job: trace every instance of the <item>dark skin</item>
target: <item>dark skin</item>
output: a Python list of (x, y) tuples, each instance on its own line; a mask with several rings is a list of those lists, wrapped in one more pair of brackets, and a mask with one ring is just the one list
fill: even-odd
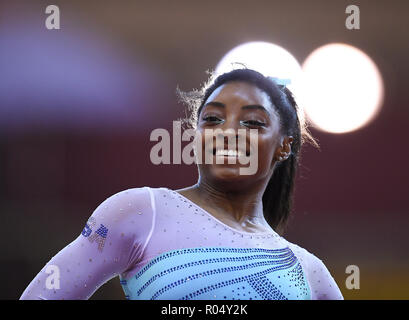
[[(215, 90), (206, 101), (200, 113), (197, 128), (202, 135), (202, 153), (209, 152), (213, 149), (206, 148), (212, 141), (205, 137), (204, 130), (219, 128), (223, 130), (232, 129), (232, 134), (237, 138), (237, 129), (246, 129), (246, 139), (247, 147), (251, 146), (250, 141), (249, 129), (258, 129), (258, 168), (256, 173), (252, 175), (245, 175), (239, 174), (240, 167), (249, 167), (240, 163), (228, 164), (226, 159), (223, 164), (217, 164), (214, 157), (212, 164), (206, 164), (203, 157), (202, 164), (198, 164), (199, 174), (199, 180), (195, 185), (174, 191), (179, 193), (207, 211), (223, 223), (239, 231), (254, 233), (265, 232), (272, 230), (265, 219), (263, 213), (262, 196), (275, 168), (277, 161), (285, 161), (291, 151), (291, 145), (293, 138), (282, 134), (280, 130), (279, 118), (268, 96), (264, 91), (253, 85), (242, 81), (227, 82)], [(227, 135), (225, 135), (226, 150), (227, 148)], [(215, 146), (215, 139), (212, 140)]]

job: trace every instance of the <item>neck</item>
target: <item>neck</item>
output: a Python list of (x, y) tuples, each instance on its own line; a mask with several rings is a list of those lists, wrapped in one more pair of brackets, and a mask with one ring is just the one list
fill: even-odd
[(228, 220), (241, 225), (250, 227), (259, 226), (268, 226), (263, 214), (262, 198), (265, 187), (263, 183), (258, 183), (256, 186), (237, 189), (226, 189), (225, 186), (221, 187), (214, 184), (211, 184), (205, 181), (200, 180), (197, 184), (193, 186), (191, 190), (196, 194), (202, 203), (202, 206), (208, 208), (209, 211), (214, 211), (218, 218)]

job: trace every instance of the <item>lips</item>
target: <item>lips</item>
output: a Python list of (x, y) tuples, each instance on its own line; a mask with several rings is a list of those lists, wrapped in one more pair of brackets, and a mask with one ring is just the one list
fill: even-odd
[(232, 150), (216, 149), (215, 154), (217, 156), (223, 156), (236, 157), (240, 156), (240, 157), (244, 155), (245, 154), (241, 151)]
[(213, 150), (213, 155), (215, 156), (234, 157), (241, 157), (245, 155), (248, 156), (250, 155), (250, 152), (247, 151), (242, 149), (235, 150), (231, 149), (227, 149), (215, 148)]

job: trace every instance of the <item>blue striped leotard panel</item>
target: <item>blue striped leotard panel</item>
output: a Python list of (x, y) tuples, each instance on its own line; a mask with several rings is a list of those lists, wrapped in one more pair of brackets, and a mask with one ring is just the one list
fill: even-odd
[(166, 252), (154, 258), (149, 262), (134, 276), (126, 280), (121, 278), (121, 283), (127, 299), (156, 300), (188, 300), (193, 299), (208, 300), (212, 299), (243, 300), (310, 299), (310, 294), (306, 279), (301, 266), (293, 252), (287, 247), (279, 249), (245, 248), (211, 247), (200, 247), (198, 248), (190, 248)]

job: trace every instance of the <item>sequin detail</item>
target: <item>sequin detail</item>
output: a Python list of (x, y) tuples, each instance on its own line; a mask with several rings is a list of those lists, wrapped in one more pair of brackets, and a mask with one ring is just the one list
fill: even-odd
[(92, 229), (96, 224), (96, 219), (94, 217), (90, 217), (87, 222), (81, 234), (85, 237), (87, 237), (92, 233)]
[(88, 238), (88, 239), (92, 244), (95, 240), (98, 244), (98, 250), (102, 252), (104, 247), (106, 238), (108, 233), (108, 228), (101, 224), (97, 231)]
[[(183, 264), (163, 271), (161, 273), (157, 274), (150, 279), (138, 290), (137, 294), (140, 295), (147, 286), (158, 278), (167, 274), (168, 273), (172, 272), (186, 268), (199, 265), (223, 262), (232, 262), (243, 261), (243, 262), (256, 259), (264, 259), (267, 257), (264, 255), (252, 255), (254, 256), (236, 257), (230, 257), (209, 259), (201, 260)], [(267, 258), (284, 258), (291, 257), (291, 253), (286, 253), (281, 255), (272, 255)], [(265, 262), (260, 262), (263, 263)]]
[[(121, 284), (126, 295), (130, 299), (153, 300), (160, 299), (179, 300), (202, 299), (215, 299), (215, 297), (224, 297), (224, 299), (255, 299), (260, 300), (283, 299), (309, 299), (310, 295), (303, 271), (299, 262), (293, 252), (288, 247), (280, 249), (246, 248), (212, 247), (201, 247), (170, 251), (157, 256), (148, 263), (133, 277), (129, 278), (126, 283), (121, 280)], [(243, 291), (237, 290), (237, 285)]]

